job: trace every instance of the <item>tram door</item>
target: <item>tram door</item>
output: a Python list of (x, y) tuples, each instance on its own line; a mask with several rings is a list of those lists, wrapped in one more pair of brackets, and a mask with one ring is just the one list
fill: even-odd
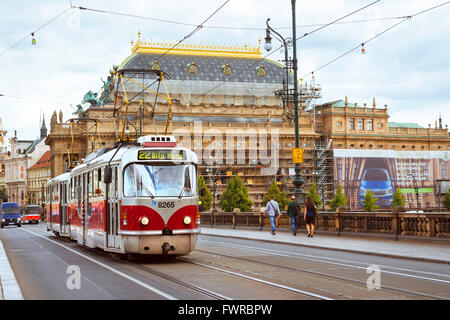
[(81, 200), (81, 226), (82, 240), (82, 244), (86, 244), (87, 228), (87, 221), (89, 206), (89, 201), (88, 197), (89, 191), (89, 173), (85, 173), (82, 175), (82, 179)]
[(60, 234), (63, 235), (67, 235), (68, 232), (67, 227), (67, 210), (68, 212), (67, 203), (67, 184), (65, 183), (61, 183), (60, 186), (60, 195), (59, 214), (60, 222), (59, 220), (60, 226)]
[(48, 202), (49, 204), (48, 209), (46, 213), (47, 224), (49, 225), (49, 230), (52, 231), (53, 231), (52, 218), (52, 209), (54, 193), (54, 187), (55, 186), (52, 185), (48, 186)]
[(108, 185), (107, 200), (107, 242), (106, 246), (109, 248), (113, 248), (120, 249), (120, 242), (118, 238), (118, 232), (119, 210), (118, 183), (118, 166), (114, 167), (113, 166), (111, 183)]

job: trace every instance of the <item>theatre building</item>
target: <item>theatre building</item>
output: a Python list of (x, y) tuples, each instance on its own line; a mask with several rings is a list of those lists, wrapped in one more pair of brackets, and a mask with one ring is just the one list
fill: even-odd
[[(285, 101), (281, 98), (287, 73), (282, 64), (262, 57), (260, 47), (233, 47), (212, 45), (182, 44), (168, 51), (174, 44), (166, 42), (160, 43), (141, 41), (140, 34), (136, 43), (132, 43), (131, 54), (118, 65), (114, 66), (99, 93), (87, 92), (75, 115), (63, 115), (55, 110), (51, 122), (51, 130), (46, 140), (51, 149), (51, 173), (53, 177), (64, 172), (74, 163), (80, 163), (91, 151), (110, 146), (123, 134), (128, 140), (143, 135), (167, 133), (176, 136), (179, 145), (196, 151), (200, 161), (199, 171), (212, 191), (217, 193), (216, 204), (229, 179), (236, 175), (242, 178), (254, 203), (253, 209), (259, 211), (270, 183), (274, 180), (288, 196), (294, 192), (292, 153), (295, 144), (292, 98)], [(319, 194), (328, 202), (336, 186), (347, 172), (346, 162), (340, 164), (342, 168), (338, 176), (335, 150), (433, 151), (448, 152), (449, 144), (448, 128), (412, 128), (407, 125), (390, 123), (387, 106), (377, 107), (374, 100), (370, 107), (348, 103), (347, 99), (319, 105), (313, 103), (320, 95), (320, 86), (300, 84), (301, 102), (299, 115), (300, 145), (304, 150), (304, 160), (301, 173), (304, 180), (303, 191), (307, 192), (311, 183), (317, 183)], [(361, 165), (352, 178), (362, 176), (364, 169)], [(288, 72), (288, 83), (292, 89), (293, 77)], [(159, 81), (159, 70), (163, 71), (164, 81)], [(358, 201), (351, 199), (357, 205)]]

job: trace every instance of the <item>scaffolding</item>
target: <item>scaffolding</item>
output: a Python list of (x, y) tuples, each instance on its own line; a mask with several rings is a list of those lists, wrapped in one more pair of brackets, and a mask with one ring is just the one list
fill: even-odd
[(333, 151), (331, 147), (332, 143), (332, 139), (329, 139), (326, 135), (321, 137), (314, 142), (315, 156), (315, 168), (313, 172), (316, 179), (317, 190), (320, 196), (321, 201), (325, 205), (330, 198), (330, 196), (334, 191), (334, 181), (333, 158)]

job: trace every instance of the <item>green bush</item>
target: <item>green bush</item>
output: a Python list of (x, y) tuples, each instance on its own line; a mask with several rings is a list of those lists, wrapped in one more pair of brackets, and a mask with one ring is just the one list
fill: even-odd
[(397, 188), (397, 189), (393, 195), (393, 205), (394, 209), (396, 207), (404, 208), (405, 204), (405, 199), (403, 194), (401, 193), (399, 188)]
[(320, 196), (321, 195), (317, 194), (316, 184), (314, 183), (312, 183), (306, 196), (306, 198), (311, 197), (312, 200), (318, 209), (319, 208), (323, 205), (322, 201), (320, 200)]
[(366, 194), (364, 195), (363, 206), (365, 210), (369, 212), (374, 211), (380, 207), (377, 205), (376, 204), (376, 198), (374, 198), (374, 195), (372, 191), (371, 190), (367, 190)]
[[(201, 175), (198, 179), (198, 192), (200, 196), (199, 197), (199, 201), (201, 201), (205, 212), (210, 209), (211, 209), (213, 200), (213, 196), (211, 192), (208, 187), (207, 187), (204, 179)], [(201, 191), (203, 187), (205, 190), (205, 196), (201, 196)]]
[(219, 206), (223, 210), (227, 212), (232, 212), (235, 208), (239, 208), (241, 212), (247, 212), (251, 211), (253, 203), (248, 196), (248, 189), (241, 180), (239, 176), (235, 176), (230, 179), (227, 185), (226, 189), (220, 198)]
[(343, 188), (339, 185), (336, 190), (336, 192), (330, 203), (331, 208), (335, 211), (340, 207), (346, 207), (347, 205), (347, 201), (346, 196), (343, 191)]
[(449, 211), (450, 211), (450, 188), (446, 193), (444, 197), (443, 204), (446, 210)]
[(275, 201), (277, 201), (279, 206), (280, 210), (284, 210), (287, 205), (288, 205), (289, 201), (287, 197), (285, 192), (280, 192), (280, 190), (277, 184), (276, 184), (275, 180), (272, 180), (272, 183), (263, 199), (263, 205), (265, 206), (267, 203), (271, 198), (271, 196), (273, 196)]

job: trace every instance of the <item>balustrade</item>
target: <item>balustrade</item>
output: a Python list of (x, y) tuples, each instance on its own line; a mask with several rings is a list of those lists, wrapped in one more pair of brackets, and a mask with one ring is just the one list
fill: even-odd
[[(396, 213), (385, 213), (349, 212), (343, 213), (325, 212), (321, 212), (316, 219), (316, 230), (337, 233), (368, 233), (389, 235), (400, 236), (407, 236), (427, 238), (433, 237), (440, 238), (450, 238), (450, 214), (446, 213), (430, 213), (418, 214)], [(246, 213), (213, 213), (205, 212), (201, 214), (201, 225), (206, 227), (213, 226), (250, 227), (256, 227), (261, 230), (264, 228), (270, 228), (270, 222), (267, 215), (252, 212)], [(284, 212), (278, 220), (278, 228), (290, 230), (291, 224), (289, 218)], [(298, 225), (299, 229), (305, 229), (305, 222), (300, 214)]]

